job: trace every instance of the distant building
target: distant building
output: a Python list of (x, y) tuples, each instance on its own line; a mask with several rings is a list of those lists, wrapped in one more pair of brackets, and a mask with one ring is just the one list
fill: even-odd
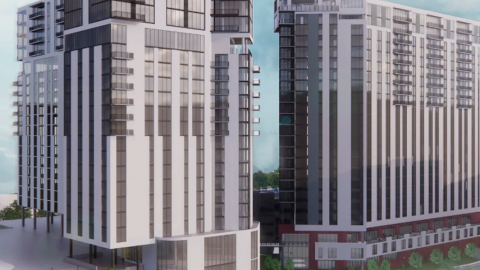
[(280, 238), (284, 246), (284, 259), (293, 258), (298, 268), (341, 269), (360, 266), (367, 259), (381, 260), (388, 259), (395, 268), (407, 264), (411, 251), (419, 251), (426, 259), (434, 247), (446, 252), (453, 244), (462, 249), (469, 242), (478, 243), (480, 234), (479, 157), (479, 118), (480, 22), (377, 0), (275, 0), (274, 29), (279, 34), (280, 124), (280, 198)]
[[(279, 206), (279, 195), (278, 191), (270, 190), (264, 190), (260, 191), (253, 191), (253, 209), (254, 221), (260, 222), (260, 243), (279, 243), (278, 227), (279, 223), (279, 212), (278, 214)], [(273, 250), (262, 247), (261, 252), (263, 254), (271, 254)]]

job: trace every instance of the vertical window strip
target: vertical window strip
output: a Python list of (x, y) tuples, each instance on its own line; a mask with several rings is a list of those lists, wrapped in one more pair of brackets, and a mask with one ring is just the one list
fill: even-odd
[(338, 63), (337, 65), (338, 57), (337, 59), (338, 49), (337, 45), (338, 39), (338, 14), (330, 14), (329, 22), (330, 22), (330, 74), (330, 121), (329, 126), (330, 138), (329, 160), (330, 166), (329, 170), (330, 176), (330, 196), (329, 209), (330, 215), (329, 217), (330, 225), (338, 225), (338, 144), (338, 100), (337, 71)]
[(95, 183), (94, 166), (95, 162), (94, 157), (94, 137), (95, 133), (94, 126), (94, 78), (94, 49), (90, 47), (89, 52), (89, 111), (88, 115), (89, 127), (89, 175), (89, 238), (94, 240), (94, 225), (95, 217), (94, 219), (95, 203), (94, 199), (95, 195)]
[(117, 243), (126, 242), (127, 238), (126, 229), (127, 231), (126, 218), (126, 195), (127, 191), (126, 186), (126, 175), (127, 171), (126, 167), (127, 157), (127, 140), (125, 136), (117, 136), (117, 165), (116, 169), (117, 173), (116, 186), (117, 197), (116, 199), (117, 211), (116, 215), (117, 227), (116, 226), (117, 234)]
[(77, 129), (78, 127), (77, 148), (78, 153), (77, 158), (78, 163), (77, 174), (78, 209), (78, 220), (77, 222), (78, 236), (83, 236), (83, 79), (82, 81), (83, 75), (83, 51), (78, 49), (78, 83), (77, 106), (78, 110), (77, 111), (78, 118)]

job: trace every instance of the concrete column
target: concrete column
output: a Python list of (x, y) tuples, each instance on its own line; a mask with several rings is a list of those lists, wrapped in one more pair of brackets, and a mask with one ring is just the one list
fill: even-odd
[(97, 257), (97, 246), (92, 247), (94, 248), (94, 251), (93, 256), (95, 260)]
[(117, 249), (114, 249), (114, 254), (115, 262), (114, 260), (116, 266), (117, 263), (118, 265), (118, 256)]
[(60, 214), (61, 220), (61, 234), (63, 238), (64, 235), (64, 218), (63, 213), (61, 216)]
[(22, 227), (26, 226), (25, 225), (25, 207), (22, 207), (22, 213), (21, 211), (22, 221)]
[(71, 238), (69, 241), (69, 257), (72, 258), (73, 258), (73, 241)]
[(115, 268), (115, 251), (113, 248), (111, 251), (111, 268)]
[(140, 270), (140, 266), (139, 253), (139, 248), (137, 245), (136, 250), (136, 258), (137, 268), (135, 269)]
[(47, 229), (47, 233), (50, 233), (50, 225), (49, 221), (50, 213), (48, 212), (46, 212), (46, 217)]
[(92, 264), (93, 262), (93, 247), (90, 243), (89, 248), (89, 263)]
[(34, 226), (34, 229), (36, 229), (36, 221), (37, 213), (36, 209), (33, 209), (33, 214), (34, 218), (33, 222)]

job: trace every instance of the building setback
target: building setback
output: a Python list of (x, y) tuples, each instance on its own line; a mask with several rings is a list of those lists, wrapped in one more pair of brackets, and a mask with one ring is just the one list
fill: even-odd
[(274, 4), (275, 31), (279, 33), (280, 89), (280, 224), (279, 233), (283, 246), (283, 259), (293, 258), (299, 268), (338, 269), (361, 266), (366, 259), (389, 260), (395, 268), (407, 264), (411, 253), (416, 250), (426, 259), (435, 247), (446, 253), (454, 244), (463, 251), (467, 242), (480, 243), (479, 159), (479, 118), (480, 22), (473, 21), (377, 0), (277, 0)]
[(248, 46), (253, 43), (253, 1), (155, 0), (48, 0), (36, 2), (18, 9), (18, 44), (17, 59), (24, 64), (14, 85), (18, 87), (14, 94), (18, 99), (14, 102), (19, 148), (19, 205), (62, 215), (65, 238), (118, 252), (140, 252), (146, 269), (259, 269), (259, 223), (253, 222), (252, 165), (253, 136), (260, 134), (252, 126), (260, 121), (252, 113), (260, 108), (252, 100), (260, 95), (252, 89), (260, 82), (252, 76), (261, 70), (253, 64), (253, 58)]

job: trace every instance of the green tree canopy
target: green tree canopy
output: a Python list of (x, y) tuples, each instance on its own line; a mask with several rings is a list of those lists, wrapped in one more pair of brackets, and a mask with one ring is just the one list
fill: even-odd
[[(271, 270), (280, 270), (281, 266), (281, 262), (277, 259), (270, 256), (269, 256), (265, 259), (264, 264), (265, 268)], [(288, 260), (287, 261), (288, 263)], [(293, 264), (293, 261), (292, 262)]]
[(285, 265), (285, 270), (295, 270), (294, 268), (294, 264), (293, 260), (289, 258), (289, 259), (286, 260)]
[(443, 253), (438, 249), (434, 249), (436, 250), (433, 250), (430, 256), (430, 260), (433, 264), (440, 265), (443, 259)]
[(377, 264), (374, 260), (370, 259), (369, 261), (368, 259), (367, 265), (367, 269), (370, 270), (379, 270), (379, 268)]
[[(14, 200), (11, 204), (2, 210), (0, 210), (0, 220), (10, 220), (21, 219), (22, 215), (22, 207), (17, 204), (17, 200)], [(31, 210), (27, 208), (25, 210), (25, 218), (31, 218), (32, 214)]]
[(390, 270), (390, 264), (388, 260), (383, 260), (381, 264), (379, 269), (382, 270)]
[(256, 172), (255, 172), (253, 176), (253, 181), (254, 189), (258, 190), (265, 189), (266, 189), (268, 185), (268, 181), (267, 176), (264, 172), (260, 171)]
[(453, 262), (459, 262), (461, 258), (461, 252), (456, 246), (452, 246), (448, 252), (448, 258)]
[(477, 248), (474, 243), (469, 243), (468, 245), (467, 243), (465, 250), (465, 254), (469, 257), (473, 258), (477, 258)]
[(278, 169), (271, 172), (267, 173), (267, 185), (273, 189), (276, 190), (278, 190), (279, 186), (279, 169)]
[(413, 252), (410, 257), (409, 259), (409, 263), (412, 268), (418, 269), (422, 268), (422, 259), (421, 255), (417, 252)]

